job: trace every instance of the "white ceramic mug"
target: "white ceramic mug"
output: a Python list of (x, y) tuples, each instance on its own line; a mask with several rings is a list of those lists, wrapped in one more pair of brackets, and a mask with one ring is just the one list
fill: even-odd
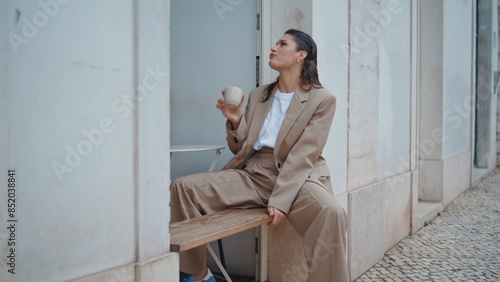
[(231, 108), (234, 108), (238, 106), (241, 102), (242, 97), (243, 93), (241, 89), (237, 87), (230, 86), (225, 88), (224, 96), (224, 100), (227, 105)]

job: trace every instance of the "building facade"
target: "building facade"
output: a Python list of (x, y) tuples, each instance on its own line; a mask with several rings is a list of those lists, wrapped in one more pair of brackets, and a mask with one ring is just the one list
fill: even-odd
[[(337, 96), (337, 110), (324, 154), (331, 170), (334, 193), (349, 215), (348, 256), (352, 280), (378, 262), (395, 243), (419, 229), (464, 191), (496, 167), (498, 28), (497, 0), (310, 0), (210, 0), (204, 1), (168, 0), (104, 1), (48, 0), (0, 0), (0, 183), (16, 182), (16, 191), (0, 190), (0, 202), (16, 199), (12, 217), (6, 204), (1, 204), (0, 222), (15, 224), (15, 229), (0, 228), (0, 281), (178, 281), (178, 254), (169, 252), (169, 183), (175, 177), (208, 169), (213, 154), (169, 154), (170, 144), (225, 144), (224, 120), (215, 106), (220, 90), (229, 85), (239, 85), (247, 94), (253, 87), (274, 81), (276, 74), (267, 67), (269, 50), (289, 27), (309, 32), (317, 42), (320, 82)], [(304, 281), (307, 274), (300, 238), (286, 221), (258, 240), (268, 242), (268, 281)], [(253, 242), (260, 232), (248, 231), (223, 240), (230, 273), (253, 276), (263, 262), (255, 259)], [(217, 165), (219, 169), (232, 155), (226, 148)]]

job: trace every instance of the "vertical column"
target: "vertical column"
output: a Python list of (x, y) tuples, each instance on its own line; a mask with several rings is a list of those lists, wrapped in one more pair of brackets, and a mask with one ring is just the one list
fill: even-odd
[[(313, 2), (312, 17), (312, 35), (316, 42), (318, 47), (318, 71), (322, 85), (335, 95), (337, 100), (337, 105), (335, 115), (330, 132), (327, 143), (324, 148), (323, 153), (328, 163), (332, 177), (334, 194), (337, 196), (347, 193), (347, 150), (348, 146), (347, 133), (348, 123), (347, 119), (348, 111), (348, 66), (349, 62), (348, 37), (349, 14), (348, 11), (349, 1), (334, 1), (336, 2), (322, 0)], [(347, 206), (344, 207), (347, 212)]]
[[(496, 141), (497, 145), (496, 152), (496, 161), (497, 167), (499, 163), (500, 165), (500, 112), (497, 110), (496, 117)], [(500, 58), (500, 52), (498, 48), (497, 49), (497, 55), (496, 53), (497, 59), (497, 67), (499, 62), (498, 61)], [(497, 96), (497, 109), (499, 108), (500, 106), (500, 96)], [(500, 21), (497, 21), (497, 36), (498, 34), (498, 30), (500, 26)], [(500, 11), (500, 4), (497, 4), (497, 13), (499, 13)], [(497, 38), (497, 47), (499, 43), (500, 45), (500, 38)], [(498, 94), (498, 86), (497, 87), (497, 92), (494, 94)], [(498, 81), (497, 84), (498, 85)]]
[(418, 141), (418, 99), (419, 85), (420, 51), (419, 22), (420, 24), (419, 11), (420, 7), (418, 2), (412, 0), (411, 4), (412, 8), (411, 15), (412, 20), (411, 25), (411, 116), (410, 149), (410, 170), (412, 171), (411, 178), (411, 212), (410, 219), (411, 233), (416, 232), (417, 228), (415, 223), (417, 219), (418, 193), (419, 185), (418, 186), (419, 168)]
[[(9, 43), (7, 39), (8, 29), (8, 17), (7, 0), (0, 0), (0, 38), (3, 38), (0, 41), (0, 155), (5, 157), (0, 158), (0, 167), (1, 171), (6, 171), (7, 167), (8, 154), (7, 139), (8, 116), (7, 111), (7, 91), (8, 55)], [(0, 179), (5, 179), (4, 174)]]
[(436, 132), (442, 132), (443, 128), (443, 1), (420, 1), (420, 16), (419, 25), (420, 37), (419, 106), (419, 130), (418, 134), (419, 138), (420, 167), (419, 176), (419, 191), (418, 196), (420, 200), (433, 201), (442, 201), (443, 172), (442, 151), (442, 137), (436, 135)]
[(493, 87), (494, 79), (493, 74), (496, 69), (493, 65), (493, 56), (496, 55), (497, 45), (496, 39), (497, 35), (497, 31), (494, 27), (496, 23), (493, 18), (493, 12), (497, 13), (496, 5), (490, 0), (479, 0), (477, 8), (477, 46), (476, 107), (476, 125), (475, 154), (474, 163), (479, 168), (492, 168), (495, 161), (492, 152), (494, 152), (494, 142), (492, 126), (493, 114)]
[[(8, 57), (8, 43), (7, 36), (8, 32), (7, 9), (6, 10), (7, 0), (0, 0), (0, 157), (0, 180), (3, 188), (7, 182), (8, 158), (8, 120), (7, 105), (8, 101), (6, 84), (7, 80)], [(0, 193), (0, 198), (2, 211), (0, 214), (0, 221), (2, 224), (6, 222), (7, 218), (7, 214), (4, 208), (7, 201), (7, 194), (5, 190)], [(8, 271), (9, 267), (5, 262), (0, 267), (0, 281), (9, 281), (11, 275)], [(1, 254), (2, 256), (7, 253), (7, 243), (0, 247)], [(0, 232), (1, 237), (6, 238), (8, 230), (5, 229)]]
[(135, 112), (135, 136), (136, 212), (136, 281), (175, 281), (178, 276), (178, 261), (177, 254), (169, 253), (169, 232), (168, 227), (170, 219), (169, 196), (170, 172), (169, 150), (170, 142), (169, 93), (170, 62), (169, 53), (169, 45), (170, 1), (136, 0), (135, 42), (135, 63), (136, 67), (135, 80), (136, 107)]
[(349, 33), (350, 49), (349, 70), (348, 129), (349, 127), (348, 138), (349, 145), (348, 156), (349, 160), (348, 167), (348, 189), (352, 191), (376, 181), (378, 177), (378, 162), (377, 158), (378, 144), (378, 118), (380, 69), (379, 62), (379, 47), (380, 41), (379, 34), (373, 31), (380, 29), (380, 22), (373, 20), (373, 11), (380, 11), (380, 2), (361, 0), (350, 1), (350, 29)]
[(348, 155), (347, 179), (349, 214), (349, 261), (351, 278), (357, 277), (382, 258), (384, 251), (384, 211), (385, 199), (384, 184), (378, 181), (379, 168), (378, 153), (380, 83), (380, 65), (381, 29), (380, 18), (376, 16), (381, 10), (382, 1), (354, 0), (349, 2), (348, 57), (348, 111), (347, 115), (348, 129)]

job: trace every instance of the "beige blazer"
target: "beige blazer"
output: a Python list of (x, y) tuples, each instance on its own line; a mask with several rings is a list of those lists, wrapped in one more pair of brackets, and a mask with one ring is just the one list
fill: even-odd
[[(280, 129), (274, 150), (274, 154), (276, 167), (279, 172), (276, 183), (268, 202), (268, 206), (273, 206), (287, 214), (295, 198), (300, 189), (306, 181), (314, 181), (332, 193), (330, 178), (330, 173), (325, 160), (321, 154), (326, 142), (336, 108), (336, 97), (324, 88), (305, 91), (298, 87), (291, 102)], [(230, 122), (226, 122), (227, 140), (228, 146), (235, 155), (222, 169), (242, 169), (253, 154), (254, 150), (252, 147), (258, 136), (275, 96), (276, 92), (274, 88), (271, 96), (266, 102), (260, 102), (267, 84), (251, 91), (246, 108), (238, 129), (232, 130)]]

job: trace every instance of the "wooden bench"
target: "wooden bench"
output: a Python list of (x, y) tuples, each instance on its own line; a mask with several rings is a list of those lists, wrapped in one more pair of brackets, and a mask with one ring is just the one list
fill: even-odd
[[(272, 220), (265, 208), (255, 208), (253, 209), (229, 209), (212, 214), (182, 221), (170, 224), (170, 250), (173, 252), (179, 252), (191, 249), (256, 227), (268, 223)], [(210, 247), (208, 244), (210, 253), (228, 281), (231, 281), (229, 277)]]

